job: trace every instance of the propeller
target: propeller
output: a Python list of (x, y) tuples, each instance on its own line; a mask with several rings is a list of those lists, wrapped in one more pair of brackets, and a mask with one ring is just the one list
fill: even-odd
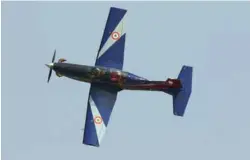
[(53, 68), (53, 64), (55, 59), (56, 54), (56, 50), (54, 50), (54, 54), (52, 58), (52, 63), (50, 64), (46, 64), (46, 67), (47, 65), (50, 69), (48, 77), (47, 83), (49, 83), (51, 76)]

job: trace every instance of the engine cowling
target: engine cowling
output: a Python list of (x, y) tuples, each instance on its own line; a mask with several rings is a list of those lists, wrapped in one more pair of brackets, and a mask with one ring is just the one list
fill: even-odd
[(56, 72), (56, 74), (58, 77), (62, 77), (64, 75), (59, 74), (61, 73)]

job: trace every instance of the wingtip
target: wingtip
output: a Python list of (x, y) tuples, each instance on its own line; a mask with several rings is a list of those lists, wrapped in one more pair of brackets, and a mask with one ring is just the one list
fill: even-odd
[(82, 144), (86, 145), (87, 146), (93, 147), (97, 147), (97, 148), (101, 146), (99, 144), (95, 144), (87, 143), (83, 141)]
[(122, 11), (127, 12), (127, 9), (116, 7), (110, 7), (110, 10), (118, 10)]

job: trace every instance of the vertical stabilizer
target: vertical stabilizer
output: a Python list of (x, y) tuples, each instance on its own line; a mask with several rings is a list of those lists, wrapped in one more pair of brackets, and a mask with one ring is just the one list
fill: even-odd
[(173, 94), (173, 114), (177, 116), (184, 116), (185, 111), (192, 91), (192, 81), (193, 67), (187, 66), (183, 66), (179, 74), (178, 78), (181, 82), (182, 86), (182, 89), (178, 92), (175, 94)]

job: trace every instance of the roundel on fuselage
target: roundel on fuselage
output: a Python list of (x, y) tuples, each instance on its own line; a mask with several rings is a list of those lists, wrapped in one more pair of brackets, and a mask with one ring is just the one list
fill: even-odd
[(114, 71), (110, 73), (110, 77), (112, 81), (116, 81), (120, 80), (121, 76), (121, 73), (117, 71)]

